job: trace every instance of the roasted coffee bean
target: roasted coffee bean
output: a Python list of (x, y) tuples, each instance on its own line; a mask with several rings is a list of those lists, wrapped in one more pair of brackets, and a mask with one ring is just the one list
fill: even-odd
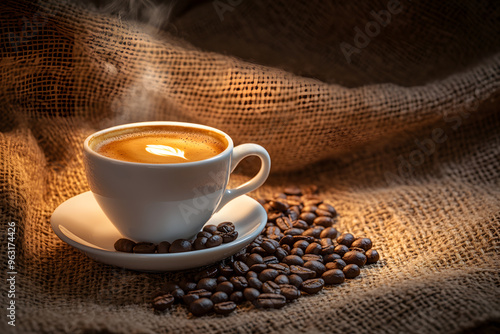
[(260, 291), (254, 288), (250, 287), (243, 289), (243, 294), (245, 299), (249, 301), (253, 301), (258, 298), (259, 294), (260, 296)]
[(315, 294), (322, 290), (324, 286), (325, 283), (323, 279), (319, 278), (313, 278), (315, 279), (310, 279), (306, 280), (301, 284), (300, 289), (305, 292), (309, 294)]
[(311, 243), (315, 241), (315, 238), (312, 236), (296, 235), (298, 236), (292, 236), (294, 240), (294, 243), (298, 241), (306, 241), (307, 243)]
[(229, 295), (234, 291), (234, 287), (232, 283), (229, 281), (225, 281), (227, 282), (222, 282), (217, 285), (216, 290), (216, 291), (220, 291), (224, 292)]
[(263, 283), (262, 290), (263, 293), (280, 293), (280, 288), (278, 284), (273, 281), (268, 281)]
[(224, 233), (232, 232), (235, 231), (235, 225), (231, 222), (223, 222), (217, 225), (217, 231)]
[(289, 186), (284, 189), (284, 193), (287, 195), (292, 196), (301, 196), (302, 194), (302, 193), (301, 189), (296, 186)]
[(269, 202), (270, 205), (274, 210), (281, 211), (281, 212), (286, 211), (289, 207), (289, 206), (286, 202), (277, 200), (273, 200)]
[(280, 245), (284, 245), (286, 244), (291, 246), (295, 242), (292, 236), (288, 235), (285, 235), (284, 237), (280, 239), (279, 243)]
[(353, 278), (357, 277), (360, 273), (360, 267), (355, 264), (350, 264), (345, 267), (344, 266), (343, 272), (346, 278), (352, 279)]
[(300, 266), (294, 265), (290, 265), (290, 270), (291, 274), (294, 274), (300, 276), (303, 280), (307, 280), (308, 279), (313, 278), (316, 276), (316, 272), (307, 268)]
[(300, 210), (304, 213), (311, 212), (311, 213), (315, 213), (318, 208), (317, 206), (313, 205), (307, 205), (309, 206), (304, 206), (302, 210)]
[(355, 240), (354, 240), (350, 247), (356, 247), (364, 249), (366, 251), (367, 251), (372, 248), (372, 243), (371, 239), (367, 238), (359, 238)]
[(333, 217), (337, 216), (337, 212), (335, 208), (331, 205), (326, 203), (323, 203), (319, 205), (318, 206), (319, 209), (329, 211), (332, 216)]
[(354, 237), (351, 233), (343, 233), (342, 235), (337, 238), (337, 243), (345, 246), (350, 247), (353, 242), (355, 238)]
[(221, 233), (220, 235), (222, 236), (223, 242), (224, 243), (228, 243), (232, 242), (237, 239), (238, 235), (238, 233), (237, 231), (233, 231), (231, 232)]
[(355, 251), (350, 251), (345, 254), (342, 258), (346, 264), (355, 264), (359, 266), (360, 267), (364, 266), (367, 260), (367, 258), (363, 253)]
[(215, 247), (221, 245), (223, 242), (223, 238), (219, 235), (215, 234), (208, 238), (206, 242), (206, 247), (209, 248)]
[(154, 309), (159, 311), (163, 311), (172, 306), (174, 302), (174, 297), (170, 294), (162, 294), (164, 295), (157, 296), (153, 301), (153, 307)]
[(192, 314), (196, 316), (201, 316), (211, 311), (213, 307), (213, 303), (210, 299), (206, 298), (201, 298), (197, 300), (196, 300), (189, 305), (189, 309)]
[(267, 267), (269, 269), (273, 269), (277, 270), (279, 274), (283, 274), (288, 275), (290, 274), (290, 270), (289, 265), (288, 265), (285, 263), (280, 263), (276, 264), (268, 264)]
[(275, 199), (287, 199), (287, 195), (283, 192), (278, 192), (274, 194), (273, 197)]
[(261, 290), (263, 284), (258, 278), (252, 277), (248, 279), (248, 286), (256, 289)]
[(242, 290), (247, 287), (248, 287), (248, 283), (247, 279), (243, 276), (234, 276), (230, 278), (229, 281), (233, 284), (234, 290)]
[(291, 246), (287, 244), (284, 244), (280, 246), (283, 250), (287, 252), (287, 255), (290, 254), (291, 250)]
[(276, 247), (274, 243), (269, 240), (265, 240), (267, 241), (262, 242), (261, 246), (268, 254), (272, 254), (276, 251)]
[(294, 207), (302, 205), (302, 201), (300, 197), (298, 196), (288, 196), (286, 199), (287, 204), (289, 204), (289, 209), (286, 211), (289, 212), (291, 207)]
[(204, 289), (212, 292), (216, 290), (217, 284), (217, 279), (215, 278), (204, 278), (200, 280), (199, 281), (197, 285), (197, 289)]
[(188, 293), (187, 295), (197, 295), (201, 298), (210, 298), (212, 294), (210, 291), (203, 289), (196, 289), (198, 290), (193, 290)]
[[(334, 253), (335, 246), (331, 245), (329, 246), (321, 248), (320, 255), (325, 256), (329, 255)], [(337, 253), (336, 255), (338, 255)]]
[(322, 263), (323, 261), (323, 259), (321, 255), (317, 254), (305, 254), (302, 256), (302, 260), (305, 262), (310, 261), (318, 261)]
[(281, 293), (281, 295), (285, 296), (286, 300), (291, 301), (299, 298), (301, 294), (299, 290), (296, 286), (289, 284), (282, 284), (284, 285), (280, 285)]
[(246, 262), (247, 266), (251, 267), (252, 265), (256, 264), (260, 264), (264, 263), (262, 256), (259, 254), (253, 253), (247, 258)]
[(349, 251), (354, 251), (359, 252), (365, 254), (366, 251), (362, 248), (356, 247), (351, 247), (353, 246), (349, 247)]
[(222, 275), (220, 276), (218, 276), (217, 279), (217, 284), (219, 284), (223, 282), (228, 281), (228, 278)]
[(213, 225), (205, 225), (202, 230), (203, 231), (210, 233), (210, 234), (214, 234), (217, 230), (217, 226)]
[(281, 308), (286, 305), (286, 297), (280, 294), (264, 293), (259, 295), (259, 296), (253, 303), (257, 308), (272, 309), (277, 309)]
[(235, 261), (233, 264), (233, 268), (235, 273), (240, 276), (246, 275), (246, 273), (250, 270), (248, 266), (244, 262), (240, 261)]
[(315, 185), (309, 185), (311, 186), (303, 187), (302, 186), (302, 191), (304, 195), (318, 194), (318, 187)]
[(298, 228), (291, 228), (287, 230), (286, 230), (283, 232), (285, 235), (298, 236), (302, 234), (303, 230)]
[(194, 240), (193, 244), (193, 248), (196, 250), (199, 250), (207, 248), (206, 244), (208, 239), (207, 237), (198, 237)]
[(206, 231), (201, 231), (199, 232), (198, 232), (196, 236), (197, 238), (202, 237), (206, 237), (207, 239), (212, 236), (212, 233), (210, 233)]
[(196, 300), (200, 299), (200, 296), (197, 294), (186, 294), (183, 296), (183, 300), (184, 304), (189, 305)]
[(181, 287), (180, 286), (180, 285), (175, 282), (168, 282), (163, 285), (162, 290), (163, 291), (167, 293), (169, 293), (174, 290)]
[(179, 283), (179, 287), (186, 293), (190, 292), (191, 291), (196, 290), (197, 283), (190, 281), (185, 280), (181, 280)]
[(365, 254), (367, 259), (367, 263), (369, 264), (376, 263), (379, 259), (380, 257), (378, 251), (374, 249), (369, 249)]
[(267, 254), (267, 252), (261, 247), (260, 246), (252, 248), (252, 254), (258, 254), (262, 256), (266, 256)]
[(175, 299), (177, 301), (183, 300), (182, 299), (185, 294), (185, 293), (181, 288), (177, 288), (173, 290), (170, 293)]
[(343, 270), (344, 268), (347, 264), (341, 259), (335, 259), (334, 261), (326, 263), (325, 267), (326, 267), (327, 270), (336, 269), (338, 269)]
[(299, 219), (292, 221), (292, 226), (293, 228), (297, 228), (302, 230), (306, 230), (309, 229), (309, 225), (304, 221)]
[(244, 250), (243, 249), (244, 253), (238, 254), (233, 258), (237, 261), (241, 261), (245, 263), (246, 263), (247, 258), (249, 257), (250, 253), (248, 253)]
[(325, 284), (340, 284), (344, 282), (345, 280), (345, 276), (342, 270), (340, 269), (332, 269), (323, 273), (321, 277), (324, 280)]
[(280, 247), (280, 245), (279, 240), (277, 240), (270, 238), (263, 238), (261, 245), (262, 247), (262, 243), (266, 242), (265, 241), (269, 242), (276, 248)]
[(215, 304), (228, 301), (229, 299), (229, 295), (222, 291), (219, 291), (214, 293), (213, 294), (210, 298), (214, 304)]
[(290, 251), (290, 255), (295, 255), (300, 257), (304, 255), (304, 250), (300, 248), (294, 248)]
[(313, 242), (306, 247), (305, 252), (307, 254), (319, 254), (322, 248), (323, 247), (319, 244), (315, 242)]
[(304, 212), (300, 214), (299, 218), (307, 223), (307, 224), (312, 225), (314, 221), (317, 217), (314, 213), (310, 212)]
[(313, 221), (313, 225), (320, 226), (327, 228), (332, 226), (333, 222), (332, 218), (324, 216), (322, 216), (315, 218)]
[(289, 280), (287, 275), (283, 274), (279, 274), (273, 281), (279, 285), (285, 284), (289, 284)]
[(342, 256), (349, 251), (348, 247), (342, 244), (338, 244), (334, 249), (334, 252), (339, 255)]
[(213, 309), (215, 313), (219, 314), (226, 315), (236, 310), (237, 306), (233, 301), (225, 301), (227, 302), (218, 303), (213, 306)]
[(337, 237), (338, 233), (338, 231), (333, 227), (328, 227), (324, 229), (321, 232), (319, 237), (322, 238), (327, 238), (334, 239)]
[(264, 263), (267, 265), (272, 264), (279, 263), (279, 262), (276, 256), (267, 256), (263, 258)]
[(133, 248), (133, 253), (139, 253), (146, 254), (155, 253), (156, 251), (156, 245), (152, 243), (144, 242), (138, 242)]
[(292, 223), (289, 217), (279, 217), (281, 218), (277, 218), (275, 222), (278, 227), (283, 231), (293, 228)]
[(270, 281), (274, 280), (279, 274), (277, 270), (273, 269), (264, 269), (259, 275), (259, 280), (263, 282)]
[(309, 261), (305, 262), (303, 266), (308, 269), (312, 270), (316, 273), (316, 277), (321, 277), (322, 274), (326, 271), (326, 267), (321, 262), (312, 260), (313, 261)]
[(230, 295), (229, 299), (234, 302), (236, 303), (240, 303), (244, 300), (244, 296), (242, 291), (235, 291)]
[(271, 240), (273, 240), (278, 242), (283, 236), (284, 235), (280, 233), (279, 235), (272, 235), (266, 236)]
[(195, 274), (193, 278), (195, 280), (193, 281), (198, 281), (204, 278), (212, 278), (216, 277), (219, 273), (219, 270), (217, 266), (215, 265), (214, 265), (202, 270)]
[(183, 239), (180, 239), (173, 241), (169, 249), (170, 254), (171, 253), (175, 253), (191, 251), (192, 249), (192, 245), (190, 241), (188, 240)]
[(300, 287), (301, 283), (302, 285), (303, 279), (301, 277), (295, 274), (292, 274), (288, 276), (289, 282), (289, 284), (293, 285), (297, 287)]
[(296, 255), (288, 255), (281, 261), (284, 263), (285, 263), (290, 266), (291, 265), (296, 265), (301, 266), (305, 263), (304, 262), (300, 256)]
[(320, 238), (320, 243), (322, 248), (327, 248), (325, 247), (332, 246), (333, 244), (333, 243), (332, 239), (328, 238)]
[(169, 242), (165, 241), (161, 242), (160, 242), (157, 247), (157, 253), (161, 254), (168, 253), (171, 245)]
[(274, 257), (275, 255), (278, 260), (278, 261), (282, 261), (284, 257), (288, 256), (288, 252), (281, 247), (278, 247), (274, 253)]
[(309, 242), (308, 242), (305, 240), (298, 240), (293, 244), (293, 248), (299, 248), (305, 251), (308, 246), (309, 246)]
[(234, 269), (232, 267), (228, 266), (222, 266), (220, 269), (220, 274), (226, 277), (229, 277), (233, 275), (234, 273)]
[(318, 217), (327, 217), (332, 218), (332, 214), (329, 211), (320, 209), (321, 208), (318, 208), (315, 213)]
[(339, 254), (333, 253), (332, 254), (324, 255), (323, 258), (323, 263), (325, 264), (333, 261), (337, 259), (341, 259), (341, 256)]
[(263, 263), (259, 264), (255, 264), (250, 267), (250, 270), (255, 272), (258, 273), (259, 273), (264, 270), (267, 269), (267, 264)]
[(300, 214), (300, 208), (297, 206), (292, 206), (287, 210), (287, 214), (288, 218), (292, 221), (294, 221), (298, 219)]
[(314, 228), (308, 228), (310, 229), (306, 229), (302, 234), (304, 236), (311, 236), (315, 238), (319, 237), (319, 234), (322, 232)]
[(273, 222), (277, 221), (275, 220), (277, 219), (284, 216), (282, 212), (269, 212), (268, 215), (268, 221)]
[(255, 272), (250, 270), (250, 272), (249, 270), (245, 276), (247, 279), (248, 281), (251, 278), (258, 278), (258, 274)]

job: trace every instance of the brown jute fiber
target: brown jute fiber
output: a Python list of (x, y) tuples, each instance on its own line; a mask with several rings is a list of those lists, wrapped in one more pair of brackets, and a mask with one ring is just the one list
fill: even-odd
[[(98, 1), (0, 2), (0, 160), (1, 276), (0, 333), (297, 333), (460, 333), (477, 330), (498, 331), (500, 320), (500, 27), (500, 7), (495, 1), (376, 1), (366, 2), (292, 1), (192, 1), (170, 11), (171, 18), (159, 25), (143, 19), (134, 20), (115, 10), (103, 10)], [(259, 310), (245, 304), (229, 317), (213, 316), (193, 318), (180, 306), (158, 315), (150, 307), (150, 294), (175, 274), (155, 274), (134, 272), (97, 263), (58, 239), (50, 227), (50, 215), (62, 202), (89, 189), (82, 164), (82, 142), (92, 132), (112, 125), (145, 120), (176, 120), (207, 124), (231, 134), (236, 144), (251, 142), (262, 144), (272, 156), (272, 176), (253, 196), (270, 196), (289, 184), (320, 186), (320, 195), (335, 206), (340, 215), (337, 229), (370, 237), (383, 257), (380, 262), (363, 269), (360, 277), (336, 287), (328, 287), (319, 295), (304, 297), (280, 310)], [(15, 223), (15, 297), (9, 297), (8, 242), (7, 224)], [(253, 159), (233, 174), (231, 185), (241, 184), (255, 168)], [(9, 325), (6, 307), (15, 300), (15, 327)]]

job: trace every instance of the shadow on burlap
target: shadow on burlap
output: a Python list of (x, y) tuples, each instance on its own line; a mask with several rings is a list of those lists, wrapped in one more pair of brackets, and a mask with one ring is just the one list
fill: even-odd
[[(58, 333), (256, 332), (368, 333), (375, 332), (458, 333), (481, 326), (497, 326), (500, 319), (499, 263), (500, 221), (500, 119), (498, 97), (500, 91), (499, 8), (491, 2), (463, 3), (400, 2), (401, 9), (370, 43), (351, 55), (350, 64), (339, 46), (343, 42), (354, 45), (355, 27), (364, 28), (373, 18), (369, 12), (387, 9), (386, 1), (360, 5), (311, 3), (307, 5), (258, 2), (234, 2), (221, 18), (211, 1), (196, 2), (178, 13), (161, 31), (146, 32), (146, 27), (71, 4), (44, 1), (34, 5), (9, 1), (0, 5), (1, 56), (0, 67), (0, 205), (2, 225), (2, 262), (7, 260), (6, 222), (16, 222), (16, 328), (7, 325), (4, 314), (0, 323), (1, 332)], [(111, 125), (147, 120), (178, 120), (209, 124), (230, 133), (236, 143), (255, 142), (265, 146), (272, 156), (273, 172), (266, 184), (251, 196), (270, 196), (289, 184), (320, 186), (320, 194), (341, 213), (337, 229), (371, 237), (382, 256), (381, 262), (364, 268), (359, 278), (297, 301), (280, 310), (264, 311), (243, 304), (233, 315), (192, 318), (182, 306), (157, 315), (150, 308), (150, 294), (174, 275), (138, 273), (97, 263), (59, 240), (50, 228), (49, 219), (54, 209), (67, 199), (88, 190), (82, 163), (82, 141), (92, 132)], [(253, 169), (246, 164), (230, 179), (233, 185), (241, 183)], [(10, 301), (2, 288), (2, 309)]]

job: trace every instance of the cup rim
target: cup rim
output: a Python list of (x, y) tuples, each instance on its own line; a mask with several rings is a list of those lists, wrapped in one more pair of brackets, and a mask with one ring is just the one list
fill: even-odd
[[(168, 166), (172, 168), (179, 167), (183, 167), (201, 165), (221, 158), (231, 152), (234, 146), (231, 137), (224, 132), (220, 130), (206, 125), (195, 123), (171, 121), (148, 121), (144, 122), (139, 122), (122, 124), (102, 129), (93, 133), (86, 138), (84, 142), (84, 149), (86, 153), (96, 158), (115, 163), (133, 166), (162, 167), (164, 168)], [(111, 131), (143, 126), (162, 126), (160, 125), (169, 126), (178, 126), (202, 129), (215, 132), (223, 136), (227, 141), (227, 146), (223, 151), (216, 155), (206, 159), (197, 161), (174, 163), (149, 163), (125, 161), (108, 157), (98, 153), (91, 148), (89, 144), (91, 139)]]

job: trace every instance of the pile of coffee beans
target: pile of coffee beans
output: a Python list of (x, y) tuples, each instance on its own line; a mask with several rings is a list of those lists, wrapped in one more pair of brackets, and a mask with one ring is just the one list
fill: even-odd
[(339, 233), (335, 227), (337, 212), (333, 206), (323, 202), (317, 193), (317, 187), (302, 189), (295, 187), (287, 187), (282, 193), (276, 194), (271, 198), (259, 200), (268, 213), (268, 221), (265, 228), (259, 236), (243, 250), (218, 264), (209, 267), (195, 273), (187, 274), (178, 282), (169, 282), (153, 296), (153, 308), (162, 312), (177, 302), (186, 304), (193, 316), (200, 316), (211, 313), (228, 314), (234, 311), (238, 304), (249, 301), (257, 308), (280, 308), (302, 296), (316, 294), (322, 290), (325, 285), (337, 285), (360, 275), (360, 269), (366, 264), (376, 263), (379, 259), (379, 254), (372, 246), (372, 240), (362, 237), (357, 238), (350, 233)]
[(158, 244), (146, 242), (139, 242), (137, 243), (129, 239), (123, 238), (116, 241), (114, 245), (115, 250), (122, 252), (148, 254), (157, 253), (161, 254), (168, 253), (177, 253), (198, 250), (220, 246), (221, 244), (231, 242), (237, 239), (238, 234), (233, 223), (231, 222), (223, 222), (216, 226), (214, 225), (207, 225), (203, 227), (203, 230), (198, 233), (195, 239), (191, 240), (182, 239), (178, 239), (170, 243), (166, 241), (161, 242)]

